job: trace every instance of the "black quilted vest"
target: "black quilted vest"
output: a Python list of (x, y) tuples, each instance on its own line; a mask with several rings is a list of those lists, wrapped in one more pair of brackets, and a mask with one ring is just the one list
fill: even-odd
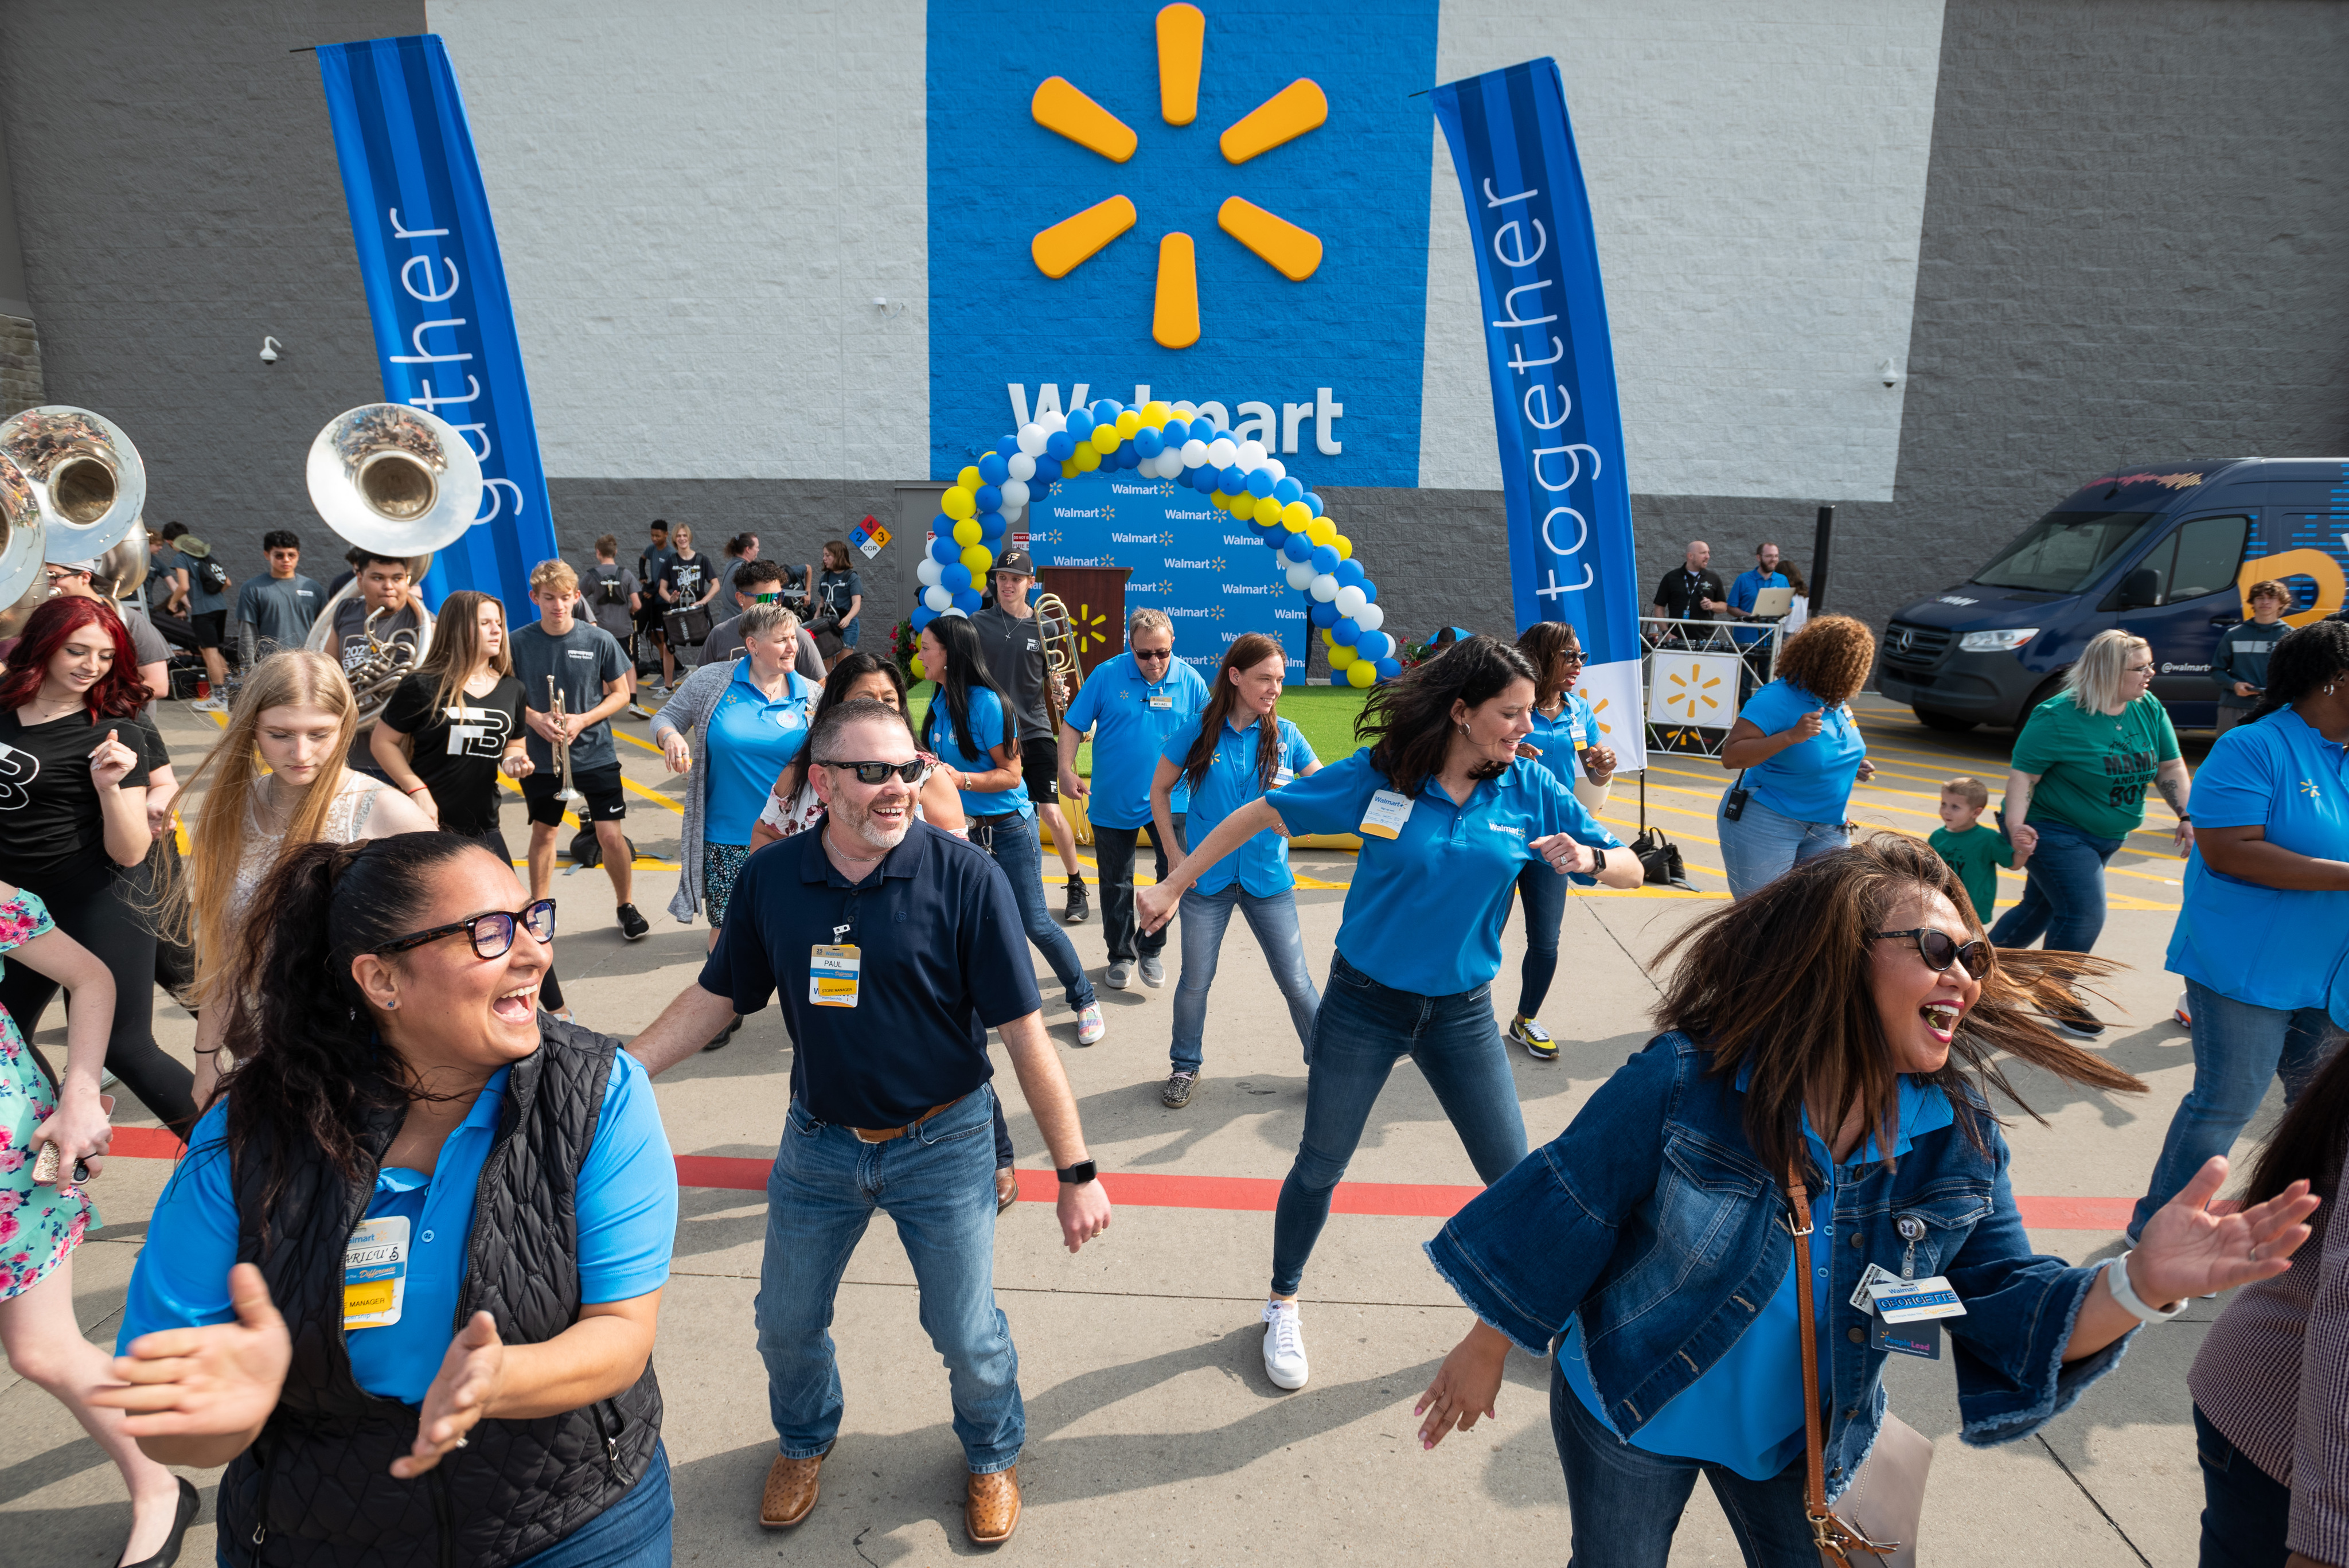
[[(270, 1568), (501, 1568), (543, 1551), (612, 1507), (646, 1471), (658, 1438), (663, 1404), (650, 1364), (638, 1383), (610, 1399), (556, 1417), (481, 1421), (435, 1469), (410, 1481), (393, 1478), (388, 1467), (413, 1443), (419, 1407), (368, 1393), (353, 1378), (342, 1324), (343, 1256), (398, 1123), (396, 1112), (362, 1130), (362, 1179), (349, 1184), (323, 1161), (308, 1160), (293, 1172), (272, 1213), (269, 1245), (262, 1246), (258, 1206), (271, 1166), (264, 1150), (249, 1147), (232, 1175), (240, 1211), (239, 1260), (258, 1264), (293, 1336), (293, 1360), (279, 1404), (255, 1443), (230, 1465), (218, 1488), (219, 1548), (228, 1563)], [(574, 1199), (577, 1177), (592, 1146), (618, 1041), (540, 1014), (542, 1049), (511, 1068), (494, 1141), (480, 1175), (465, 1282), (451, 1334), (477, 1310), (490, 1311), (506, 1345), (550, 1341), (574, 1322), (579, 1306)]]

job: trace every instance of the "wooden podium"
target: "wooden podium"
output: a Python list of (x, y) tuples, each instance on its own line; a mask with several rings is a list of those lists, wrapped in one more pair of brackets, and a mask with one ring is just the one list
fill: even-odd
[[(1069, 608), (1076, 643), (1081, 676), (1088, 676), (1099, 663), (1125, 650), (1125, 587), (1132, 568), (1053, 566), (1041, 568), (1042, 591), (1057, 596)], [(1091, 846), (1094, 837), (1080, 801), (1062, 799), (1061, 809), (1079, 845)], [(1042, 839), (1050, 843), (1050, 829), (1040, 824)]]

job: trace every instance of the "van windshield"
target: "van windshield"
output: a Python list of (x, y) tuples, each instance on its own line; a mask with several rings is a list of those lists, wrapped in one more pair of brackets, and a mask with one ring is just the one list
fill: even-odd
[(2081, 590), (2125, 550), (2155, 514), (2144, 512), (2088, 512), (2061, 511), (2048, 513), (1971, 578), (1972, 583), (1987, 587), (2067, 593)]

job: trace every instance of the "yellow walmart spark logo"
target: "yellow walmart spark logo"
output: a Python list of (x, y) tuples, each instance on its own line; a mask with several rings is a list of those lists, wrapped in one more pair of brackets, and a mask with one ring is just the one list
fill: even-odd
[(1671, 671), (1668, 676), (1671, 689), (1665, 694), (1665, 711), (1691, 720), (1700, 719), (1702, 711), (1719, 710), (1721, 701), (1710, 693), (1723, 683), (1721, 677), (1706, 675), (1701, 665), (1686, 672)]
[[(1217, 144), (1227, 162), (1237, 165), (1319, 128), (1328, 119), (1328, 99), (1317, 83), (1299, 78), (1225, 130)], [(1191, 4), (1174, 4), (1157, 13), (1156, 28), (1162, 119), (1170, 126), (1188, 126), (1196, 119), (1206, 29), (1205, 13)], [(1035, 122), (1117, 163), (1128, 161), (1138, 148), (1137, 133), (1062, 77), (1054, 76), (1039, 86), (1030, 103)], [(1324, 252), (1319, 237), (1237, 196), (1230, 196), (1218, 209), (1217, 226), (1291, 281), (1302, 282), (1317, 272)], [(1047, 277), (1062, 278), (1135, 224), (1139, 214), (1133, 200), (1120, 193), (1037, 233), (1031, 242), (1031, 257)], [(1187, 232), (1169, 232), (1160, 241), (1152, 336), (1163, 347), (1178, 349), (1195, 345), (1201, 335), (1195, 241)]]
[(2321, 791), (2317, 784), (2312, 779), (2303, 779), (2300, 784), (2300, 790), (2310, 799), (2320, 798)]

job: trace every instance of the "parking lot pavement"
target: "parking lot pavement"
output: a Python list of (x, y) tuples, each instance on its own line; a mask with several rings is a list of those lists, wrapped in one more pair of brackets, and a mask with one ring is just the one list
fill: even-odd
[[(1304, 1286), (1312, 1385), (1283, 1395), (1262, 1376), (1257, 1321), (1268, 1264), (1271, 1197), (1300, 1136), (1305, 1072), (1287, 1014), (1244, 922), (1233, 924), (1210, 1004), (1206, 1076), (1187, 1110), (1160, 1106), (1178, 948), (1170, 944), (1167, 990), (1102, 991), (1111, 1033), (1095, 1048), (1075, 1049), (1072, 1016), (1054, 1000), (1045, 1010), (1118, 1209), (1113, 1230), (1073, 1259), (1060, 1247), (1049, 1200), (1018, 1204), (999, 1229), (997, 1284), (1019, 1348), (1029, 1418), (1024, 1523), (1007, 1552), (1059, 1563), (1559, 1561), (1569, 1524), (1548, 1430), (1544, 1369), (1515, 1356), (1495, 1419), (1426, 1455), (1413, 1441), (1410, 1406), (1468, 1319), (1417, 1250), (1475, 1176), (1425, 1083), (1407, 1062), (1390, 1081)], [(750, 1320), (765, 1209), (761, 1178), (788, 1099), (789, 1047), (771, 1010), (658, 1085), (668, 1137), (689, 1174), (659, 1345), (682, 1561), (924, 1563), (968, 1553), (944, 1374), (919, 1325), (910, 1273), (885, 1218), (876, 1220), (850, 1264), (835, 1322), (848, 1413), (815, 1514), (786, 1535), (756, 1528), (756, 1495), (773, 1447)], [(1949, 1367), (1899, 1360), (1887, 1376), (1894, 1408), (1939, 1445), (1922, 1538), (1935, 1564), (2190, 1564), (2200, 1497), (2183, 1374), (2220, 1302), (2197, 1302), (2183, 1319), (2145, 1333), (2117, 1370), (2037, 1438), (1988, 1451), (1961, 1447)], [(2016, 1075), (2040, 1121), (2010, 1115), (2014, 1184), (2040, 1246), (2079, 1262), (2107, 1256), (2191, 1073), (2186, 1033), (2168, 1018), (2178, 983), (2159, 969), (2179, 892), (2165, 832), (2135, 838), (2115, 863), (2115, 911), (2099, 950), (2131, 965), (2112, 985), (2106, 1052), (2150, 1085), (2141, 1097), (2088, 1093)], [(1697, 894), (1651, 888), (1572, 899), (1547, 1020), (1563, 1045), (1558, 1062), (1511, 1061), (1533, 1141), (1552, 1136), (1651, 1031), (1649, 958), (1673, 931), (1726, 899), (1711, 833), (1718, 764), (1657, 757), (1647, 815), (1683, 846)], [(707, 932), (669, 919), (680, 794), (637, 723), (620, 732), (647, 940), (621, 941), (601, 871), (557, 874), (559, 969), (582, 1021), (626, 1037), (694, 976)], [(117, 1477), (58, 1406), (29, 1384), (0, 1386), (0, 1526), (54, 1563), (109, 1563), (129, 1524)], [(1927, 732), (1904, 711), (1864, 700), (1861, 719), (1883, 773), (1856, 801), (1865, 823), (1928, 833), (1940, 779), (1964, 771), (2001, 787), (2007, 734)], [(98, 1189), (108, 1224), (77, 1257), (76, 1301), (93, 1340), (110, 1345), (131, 1262), (168, 1166), (150, 1158), (115, 1160)], [(1352, 863), (1343, 851), (1298, 853), (1308, 950), (1330, 951)], [(1727, 1522), (1701, 1487), (1673, 1550), (1674, 1565), (1737, 1562)], [(1049, 1165), (1008, 1068), (999, 1075), (1023, 1168)], [(171, 703), (163, 721), (186, 777), (213, 726)], [(1098, 914), (1071, 933), (1096, 977), (1106, 961)], [(193, 1023), (159, 997), (158, 1034), (184, 1053)], [(1512, 1005), (1520, 935), (1512, 920), (1497, 1005)], [(1605, 815), (1628, 836), (1640, 808), (1628, 782)], [(211, 1558), (210, 1474), (206, 1509), (181, 1561)], [(510, 810), (507, 836), (522, 851), (521, 812)], [(124, 1126), (153, 1125), (127, 1099)], [(55, 1013), (39, 1038), (62, 1043)]]

